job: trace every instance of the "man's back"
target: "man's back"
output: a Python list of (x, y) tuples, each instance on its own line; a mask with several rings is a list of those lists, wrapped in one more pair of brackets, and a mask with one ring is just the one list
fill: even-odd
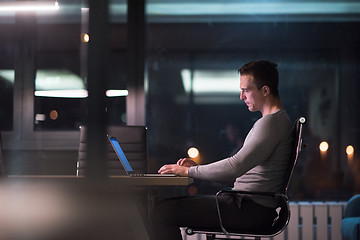
[[(247, 151), (248, 153), (253, 152), (247, 157), (253, 159), (246, 160), (250, 163), (249, 167), (256, 165), (243, 175), (237, 178), (234, 184), (234, 189), (238, 190), (272, 192), (279, 192), (284, 179), (288, 164), (292, 146), (291, 123), (285, 110), (281, 110), (275, 113), (267, 115), (257, 121), (252, 129), (249, 133), (245, 141), (244, 147), (250, 148)], [(252, 199), (265, 206), (272, 207), (276, 207), (276, 202), (265, 200), (261, 199)]]

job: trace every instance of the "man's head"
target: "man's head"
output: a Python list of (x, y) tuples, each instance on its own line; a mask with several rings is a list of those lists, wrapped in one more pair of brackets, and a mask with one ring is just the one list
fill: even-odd
[(253, 78), (255, 84), (259, 90), (264, 86), (268, 86), (270, 90), (270, 92), (273, 96), (278, 97), (279, 95), (278, 88), (278, 84), (279, 80), (278, 77), (277, 64), (274, 63), (266, 60), (256, 60), (248, 63), (241, 67), (238, 71), (241, 75), (251, 75)]
[(254, 112), (257, 111), (261, 111), (265, 115), (268, 111), (269, 107), (276, 102), (275, 99), (279, 100), (278, 87), (278, 73), (276, 68), (276, 64), (268, 61), (262, 60), (253, 61), (244, 65), (244, 66), (239, 69), (240, 75), (240, 86), (241, 92), (240, 99), (244, 101), (248, 107), (250, 111)]

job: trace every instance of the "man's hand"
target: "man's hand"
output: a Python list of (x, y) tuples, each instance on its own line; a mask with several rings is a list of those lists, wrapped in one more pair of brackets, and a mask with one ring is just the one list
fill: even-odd
[(189, 158), (182, 158), (178, 160), (177, 165), (188, 167), (197, 166), (198, 164)]
[(189, 167), (177, 165), (178, 164), (168, 164), (170, 165), (165, 165), (161, 167), (158, 171), (158, 173), (163, 174), (175, 174), (179, 176), (187, 177), (188, 175), (188, 171)]
[(189, 158), (182, 158), (178, 160), (177, 164), (171, 164), (165, 165), (159, 169), (158, 173), (165, 174), (175, 174), (179, 176), (184, 176), (186, 177), (190, 175), (188, 173), (189, 167), (195, 166), (199, 165), (198, 164)]

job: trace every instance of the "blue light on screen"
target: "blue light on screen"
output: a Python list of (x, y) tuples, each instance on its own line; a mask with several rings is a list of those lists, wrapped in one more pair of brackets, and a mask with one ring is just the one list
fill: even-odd
[(114, 147), (116, 152), (120, 158), (121, 162), (122, 160), (123, 165), (125, 168), (127, 172), (132, 172), (133, 170), (122, 149), (120, 146), (119, 142), (115, 138), (111, 137), (110, 139)]

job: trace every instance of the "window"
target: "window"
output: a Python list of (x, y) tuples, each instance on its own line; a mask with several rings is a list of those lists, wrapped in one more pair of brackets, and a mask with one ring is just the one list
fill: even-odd
[[(268, 59), (277, 63), (280, 76), (280, 95), (291, 120), (304, 115), (308, 120), (305, 129), (305, 137), (308, 147), (301, 157), (292, 188), (293, 199), (316, 199), (343, 200), (348, 198), (355, 189), (360, 189), (360, 183), (355, 177), (359, 170), (356, 166), (360, 156), (346, 155), (345, 148), (350, 145), (355, 149), (360, 147), (359, 136), (359, 107), (360, 101), (355, 90), (359, 83), (357, 76), (359, 71), (360, 59), (355, 53), (359, 50), (357, 44), (359, 21), (349, 12), (334, 13), (337, 4), (327, 3), (320, 10), (313, 6), (314, 11), (328, 11), (328, 14), (309, 14), (302, 8), (311, 3), (298, 3), (297, 14), (290, 11), (294, 4), (274, 4), (274, 9), (283, 10), (271, 14), (263, 12), (262, 3), (256, 1), (252, 4), (237, 9), (242, 3), (223, 3), (214, 8), (220, 2), (212, 2), (207, 5), (197, 5), (198, 1), (186, 2), (170, 5), (149, 1), (147, 7), (149, 56), (147, 64), (148, 68), (147, 117), (150, 159), (154, 159), (153, 166), (154, 170), (166, 163), (174, 163), (181, 157), (186, 157), (188, 148), (196, 146), (200, 153), (199, 162), (204, 163), (215, 161), (228, 156), (232, 146), (226, 134), (228, 123), (237, 122), (244, 137), (260, 115), (256, 113), (250, 113), (239, 98), (239, 87), (235, 82), (233, 88), (237, 93), (224, 90), (229, 74), (232, 70), (238, 81), (237, 68), (254, 59)], [(198, 192), (206, 193), (214, 190), (212, 185), (197, 182)], [(330, 143), (327, 154), (322, 154), (319, 149), (319, 145), (323, 141)], [(215, 78), (219, 88), (209, 91)], [(206, 80), (201, 84), (203, 76)]]

